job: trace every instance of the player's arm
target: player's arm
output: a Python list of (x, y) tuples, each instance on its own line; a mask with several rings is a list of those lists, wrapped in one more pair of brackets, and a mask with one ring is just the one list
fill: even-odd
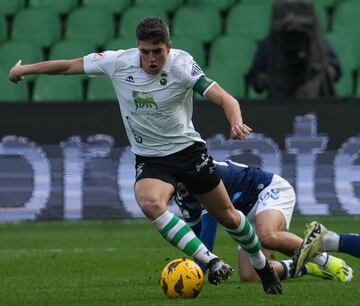
[(228, 93), (220, 86), (218, 84), (214, 84), (210, 89), (206, 91), (205, 96), (211, 101), (220, 106), (224, 109), (225, 114), (230, 124), (231, 129), (230, 132), (230, 137), (234, 139), (243, 139), (253, 130), (249, 127), (243, 123), (242, 118), (240, 107), (238, 101)]
[(211, 216), (208, 212), (202, 214), (202, 219), (201, 221), (202, 225), (200, 234), (199, 238), (204, 244), (211, 252), (214, 250), (214, 246), (217, 229), (217, 222), (215, 218)]
[(11, 81), (15, 83), (24, 80), (24, 76), (30, 74), (64, 74), (62, 75), (71, 74), (84, 74), (84, 69), (83, 58), (75, 58), (77, 59), (65, 60), (57, 60), (45, 61), (37, 63), (31, 64), (22, 65), (20, 60), (13, 66), (9, 72), (8, 76)]
[(228, 121), (229, 121), (231, 129), (230, 132), (230, 137), (233, 139), (243, 139), (253, 130), (249, 127), (243, 123), (241, 113), (240, 107), (238, 101), (228, 93), (220, 86), (216, 83), (205, 92), (205, 96), (211, 101), (223, 108)]
[[(213, 252), (216, 234), (217, 226), (217, 221), (208, 213), (206, 212), (201, 215), (201, 226), (197, 235), (199, 238), (207, 248), (209, 251)], [(196, 263), (200, 266), (204, 273), (206, 270), (206, 265), (202, 262), (196, 259), (194, 259)], [(193, 226), (192, 229), (194, 230)]]

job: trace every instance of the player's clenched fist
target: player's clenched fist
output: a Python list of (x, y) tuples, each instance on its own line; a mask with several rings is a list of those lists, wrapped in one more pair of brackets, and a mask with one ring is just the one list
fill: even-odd
[(17, 83), (20, 81), (24, 80), (24, 78), (23, 74), (21, 70), (22, 66), (21, 65), (22, 60), (19, 60), (12, 68), (9, 72), (8, 76), (11, 81), (15, 83)]
[(243, 139), (249, 134), (252, 132), (252, 129), (248, 126), (245, 124), (238, 124), (234, 126), (233, 126), (230, 131), (230, 138), (233, 139)]

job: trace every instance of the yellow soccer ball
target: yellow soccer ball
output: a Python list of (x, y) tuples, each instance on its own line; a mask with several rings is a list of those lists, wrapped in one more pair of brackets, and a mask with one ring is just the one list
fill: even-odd
[(171, 299), (182, 298), (195, 298), (200, 292), (203, 286), (204, 280), (204, 276), (203, 272), (199, 266), (192, 260), (185, 258), (179, 258), (171, 261), (165, 266), (161, 274), (160, 285), (163, 291), (167, 297)]

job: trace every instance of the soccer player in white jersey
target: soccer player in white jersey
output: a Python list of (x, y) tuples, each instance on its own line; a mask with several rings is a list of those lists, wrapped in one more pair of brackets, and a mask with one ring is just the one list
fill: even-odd
[(191, 192), (206, 206), (208, 211), (222, 224), (233, 239), (249, 254), (251, 263), (259, 274), (265, 292), (271, 294), (282, 294), (282, 289), (278, 277), (269, 264), (261, 250), (261, 245), (251, 225), (242, 212), (236, 210), (230, 200), (216, 168), (207, 152), (205, 142), (195, 130), (191, 120), (193, 108), (192, 103), (193, 90), (206, 96), (209, 100), (222, 107), (230, 126), (230, 138), (235, 139), (244, 139), (252, 130), (243, 122), (238, 101), (215, 82), (207, 78), (191, 56), (182, 50), (172, 49), (168, 27), (159, 18), (149, 17), (140, 22), (136, 28), (137, 48), (90, 54), (82, 58), (48, 61), (23, 66), (20, 61), (9, 71), (9, 79), (16, 83), (24, 79), (26, 74), (81, 74), (106, 76), (111, 80), (119, 102), (122, 117), (128, 138), (136, 158), (136, 175), (134, 191), (139, 206), (148, 219), (152, 221), (163, 237), (186, 254), (194, 257), (208, 265), (209, 269), (208, 281), (216, 285), (229, 276), (233, 269), (208, 250), (184, 221), (168, 211), (167, 204), (174, 193), (177, 183), (181, 180)]

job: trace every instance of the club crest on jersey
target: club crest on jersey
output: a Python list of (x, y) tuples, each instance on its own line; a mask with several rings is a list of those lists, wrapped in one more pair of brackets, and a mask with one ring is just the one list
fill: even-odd
[(145, 93), (137, 91), (133, 91), (132, 94), (136, 108), (136, 109), (141, 108), (148, 108), (153, 109), (154, 107), (157, 111), (158, 107), (158, 106), (154, 99), (153, 95), (148, 93)]
[(195, 63), (193, 63), (191, 73), (192, 76), (195, 76), (201, 73), (202, 71), (202, 69)]
[(165, 86), (167, 83), (167, 79), (165, 78), (161, 78), (160, 81), (160, 85)]
[(167, 73), (163, 72), (162, 72), (160, 81), (160, 85), (165, 86), (167, 83), (168, 82), (167, 77)]

